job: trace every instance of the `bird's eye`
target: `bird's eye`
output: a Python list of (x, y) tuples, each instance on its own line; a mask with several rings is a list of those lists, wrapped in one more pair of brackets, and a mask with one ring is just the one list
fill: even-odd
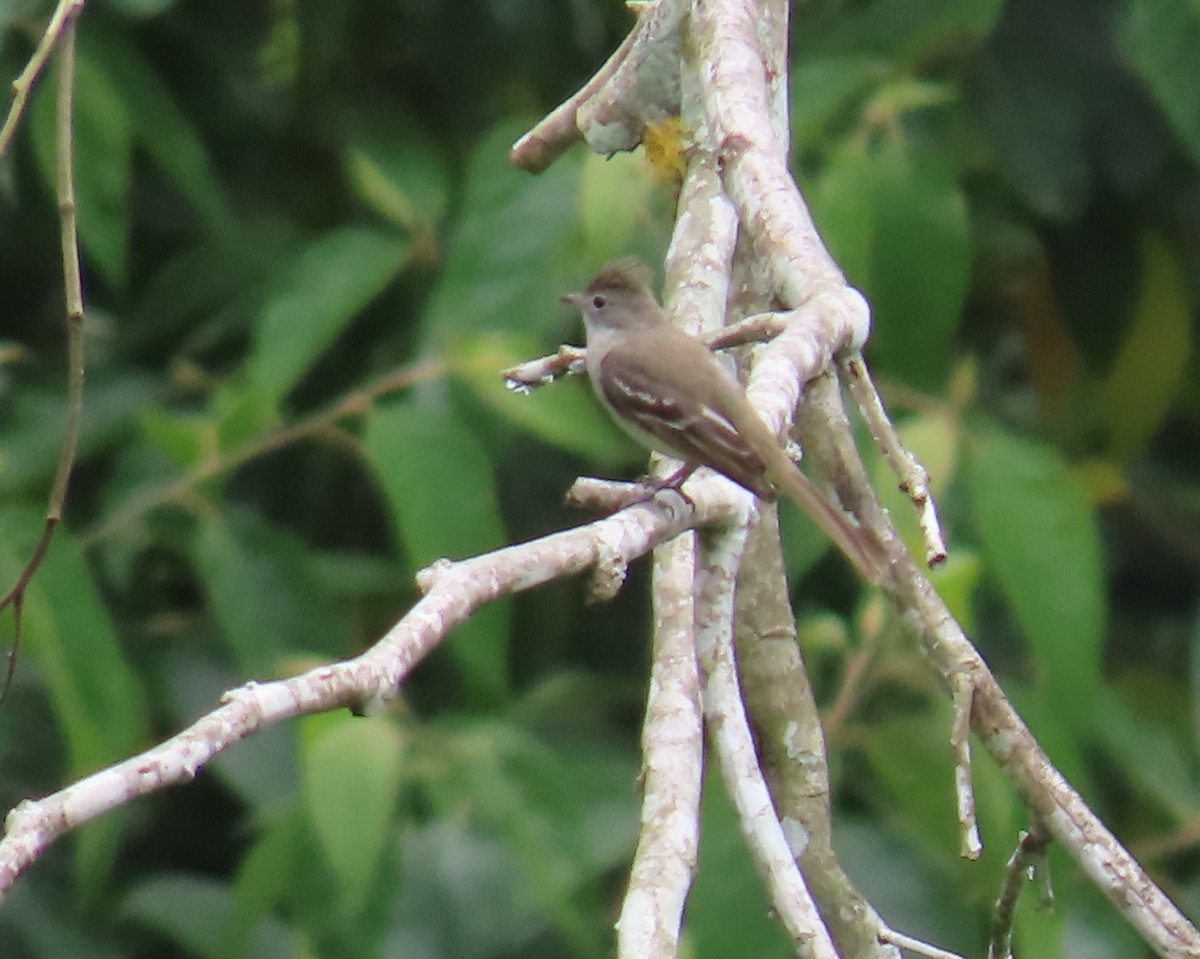
[(607, 301), (605, 297), (601, 295), (595, 295), (592, 300), (592, 306), (596, 309), (601, 309), (606, 305)]

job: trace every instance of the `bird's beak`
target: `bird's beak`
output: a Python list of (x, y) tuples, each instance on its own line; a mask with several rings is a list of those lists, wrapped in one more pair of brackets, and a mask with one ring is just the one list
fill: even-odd
[(562, 295), (560, 301), (582, 311), (585, 300), (585, 294), (576, 292)]

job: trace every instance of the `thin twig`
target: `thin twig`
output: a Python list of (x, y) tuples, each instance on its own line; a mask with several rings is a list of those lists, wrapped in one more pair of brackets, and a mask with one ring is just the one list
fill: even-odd
[(775, 910), (801, 956), (811, 959), (836, 959), (838, 953), (795, 860), (796, 851), (775, 809), (762, 770), (740, 692), (735, 661), (732, 624), (737, 571), (748, 534), (751, 506), (749, 494), (740, 492), (742, 516), (735, 522), (706, 537), (697, 579), (697, 637), (703, 682), (703, 700), (706, 722), (717, 753), (722, 779), (738, 814), (739, 823)]
[[(35, 54), (48, 56), (55, 39), (61, 39), (56, 114), (56, 183), (58, 196), (68, 351), (68, 401), (63, 440), (51, 489), (44, 528), (33, 553), (11, 589), (0, 600), (0, 612), (12, 605), (14, 629), (0, 693), (0, 705), (5, 701), (14, 675), (20, 646), (21, 618), (25, 592), (45, 557), (63, 513), (71, 473), (76, 457), (83, 412), (85, 360), (83, 323), (85, 315), (82, 287), (74, 174), (73, 121), (76, 58), (75, 23), (84, 3), (62, 3), (54, 16), (63, 15), (62, 22), (55, 26), (54, 18)], [(28, 84), (14, 86), (14, 104), (5, 127), (14, 129), (33, 77), (42, 66), (32, 61), (22, 76), (29, 74)], [(0, 130), (0, 155), (6, 144), (4, 133)]]
[(927, 565), (932, 568), (944, 562), (947, 555), (946, 545), (933, 498), (930, 492), (928, 472), (912, 453), (904, 447), (893, 424), (890, 419), (860, 353), (856, 352), (846, 357), (843, 362), (849, 388), (856, 401), (876, 443), (883, 452), (887, 461), (900, 480), (901, 489), (908, 495), (915, 508), (925, 544)]
[(1041, 865), (1044, 873), (1044, 861), (1045, 851), (1051, 837), (1044, 825), (1035, 819), (1029, 830), (1021, 833), (1017, 847), (1007, 863), (1005, 879), (1002, 889), (994, 908), (990, 928), (988, 951), (988, 959), (1012, 959), (1012, 937), (1016, 906), (1021, 891)]
[(510, 153), (510, 163), (531, 173), (541, 173), (582, 136), (576, 124), (576, 118), (580, 106), (599, 91), (625, 62), (637, 36), (637, 30), (633, 29), (629, 33), (609, 59), (585, 85), (514, 143)]
[(3, 126), (0, 130), (0, 156), (4, 155), (11, 143), (23, 115), (28, 98), (31, 91), (66, 27), (84, 8), (86, 0), (60, 0), (38, 44), (21, 74), (12, 82), (13, 100)]
[(393, 696), (413, 667), (453, 629), (486, 603), (591, 569), (602, 558), (604, 549), (616, 544), (630, 560), (692, 527), (723, 522), (745, 503), (733, 500), (740, 495), (729, 481), (712, 479), (703, 485), (696, 510), (685, 517), (656, 503), (646, 503), (586, 525), (457, 562), (440, 560), (418, 574), (425, 595), (370, 649), (354, 659), (318, 667), (299, 676), (270, 683), (250, 683), (225, 695), (221, 705), (185, 730), (141, 754), (94, 773), (47, 797), (23, 802), (9, 813), (0, 845), (0, 901), (16, 881), (60, 836), (140, 797), (193, 779), (200, 768), (238, 741), (282, 720), (348, 706), (376, 705)]
[(955, 760), (954, 767), (956, 808), (960, 829), (960, 855), (970, 860), (977, 860), (982, 852), (983, 846), (976, 817), (970, 744), (971, 724), (974, 689), (965, 677), (955, 680), (953, 691), (953, 719), (950, 743)]
[(904, 950), (913, 954), (928, 957), (928, 959), (964, 959), (961, 955), (940, 948), (889, 928), (879, 934), (879, 942), (894, 944)]
[(391, 371), (365, 386), (345, 394), (326, 407), (308, 416), (249, 441), (234, 449), (204, 462), (175, 479), (133, 497), (82, 537), (83, 545), (92, 545), (156, 508), (185, 496), (200, 484), (231, 471), (252, 460), (302, 440), (322, 434), (343, 419), (367, 414), (376, 399), (443, 375), (447, 368), (444, 359), (430, 359)]

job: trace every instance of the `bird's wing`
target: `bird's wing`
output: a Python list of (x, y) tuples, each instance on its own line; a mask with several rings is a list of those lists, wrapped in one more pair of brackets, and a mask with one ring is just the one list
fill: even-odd
[[(708, 465), (761, 496), (771, 496), (763, 461), (745, 441), (719, 404), (698, 400), (694, 390), (683, 387), (677, 373), (687, 364), (712, 365), (711, 376), (728, 376), (705, 346), (679, 333), (651, 346), (658, 348), (616, 346), (602, 359), (600, 383), (605, 397), (633, 435), (647, 445), (695, 465)], [(665, 360), (668, 351), (674, 357), (670, 363)]]

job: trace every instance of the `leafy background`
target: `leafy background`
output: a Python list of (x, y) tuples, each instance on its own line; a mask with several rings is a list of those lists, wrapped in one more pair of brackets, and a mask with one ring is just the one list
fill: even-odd
[[(463, 556), (579, 522), (560, 502), (576, 473), (633, 474), (640, 459), (572, 381), (523, 399), (506, 393), (495, 371), (579, 334), (556, 298), (618, 252), (661, 254), (670, 226), (671, 190), (638, 155), (604, 162), (577, 149), (540, 178), (507, 167), (507, 146), (590, 73), (627, 29), (628, 15), (608, 0), (537, 2), (111, 0), (89, 6), (81, 23), (76, 123), (89, 359), (85, 437), (64, 528), (30, 593), (17, 684), (0, 717), (0, 806), (46, 792), (180, 729), (231, 686), (360, 652), (414, 601), (413, 572), (438, 556)], [(936, 580), (1052, 757), (1188, 913), (1200, 915), (1197, 572), (1200, 565), (1200, 390), (1194, 341), (1200, 251), (1200, 7), (1176, 0), (810, 0), (795, 10), (793, 102), (797, 170), (828, 243), (876, 308), (870, 358), (909, 441), (931, 468), (955, 552)], [(262, 734), (211, 765), (194, 784), (143, 801), (64, 840), (23, 879), (0, 913), (3, 956), (606, 957), (636, 826), (637, 735), (647, 673), (645, 570), (613, 604), (585, 609), (580, 584), (565, 581), (485, 610), (422, 665), (386, 717), (317, 716)], [(790, 515), (786, 517), (803, 644), (829, 724), (839, 848), (848, 868), (893, 925), (975, 956), (1024, 812), (995, 767), (981, 758), (977, 783), (987, 851), (979, 864), (957, 858), (945, 700), (897, 624)], [(37, 537), (64, 417), (64, 351), (49, 80), (40, 85), (21, 135), (0, 171), (0, 575), (10, 583)], [(768, 911), (724, 798), (708, 790), (701, 872), (687, 917), (690, 955), (790, 955)], [(1017, 930), (1020, 956), (1130, 957), (1145, 947), (1056, 849), (1054, 912), (1023, 896)], [(0, 75), (16, 76), (50, 11), (45, 0), (11, 0), (0, 7)]]

